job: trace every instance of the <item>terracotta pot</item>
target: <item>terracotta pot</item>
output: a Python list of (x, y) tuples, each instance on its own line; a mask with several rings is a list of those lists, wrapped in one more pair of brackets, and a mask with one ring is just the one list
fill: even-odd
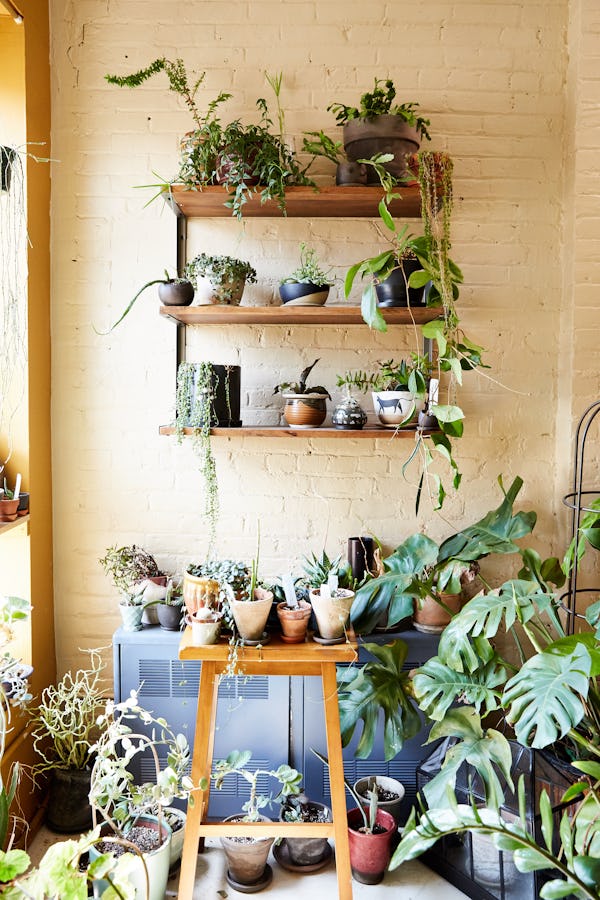
[(391, 856), (391, 842), (396, 830), (396, 824), (392, 815), (379, 809), (376, 816), (376, 823), (387, 829), (382, 834), (365, 834), (358, 830), (364, 823), (359, 809), (355, 808), (348, 811), (348, 832), (350, 852), (350, 860), (353, 878), (357, 881), (366, 884), (377, 884), (382, 881)]
[(326, 417), (326, 396), (319, 394), (285, 394), (284, 417), (289, 426), (296, 428), (306, 429), (319, 427), (324, 421)]
[(384, 800), (378, 799), (378, 806), (379, 809), (392, 815), (397, 825), (401, 822), (402, 807), (405, 793), (405, 788), (403, 784), (395, 779), (386, 776), (376, 775), (369, 777), (360, 779), (355, 782), (354, 789), (365, 802), (365, 805), (369, 803), (370, 798), (367, 795), (373, 782), (380, 788), (391, 793), (397, 794), (397, 799)]
[(204, 576), (195, 576), (185, 571), (183, 578), (182, 591), (185, 604), (187, 609), (190, 614), (194, 613), (199, 609), (207, 607), (215, 609), (219, 607), (219, 602), (220, 586), (218, 581)]
[(0, 522), (7, 522), (16, 520), (19, 503), (19, 499), (8, 499), (0, 498)]
[[(460, 611), (462, 603), (462, 593), (452, 594), (441, 592), (439, 596), (444, 605), (443, 606), (430, 597), (415, 603), (413, 618), (414, 627), (420, 632), (437, 634), (442, 632), (451, 620), (452, 616)], [(447, 611), (444, 606), (451, 610), (452, 614)]]
[(255, 642), (262, 639), (269, 614), (271, 610), (274, 593), (256, 588), (254, 600), (230, 600), (229, 605), (238, 631), (242, 640)]
[(308, 624), (312, 610), (310, 604), (302, 600), (298, 600), (298, 608), (288, 608), (284, 600), (277, 605), (277, 613), (282, 631), (282, 641), (289, 643), (299, 643), (304, 641), (306, 635)]
[(320, 637), (326, 640), (335, 640), (340, 638), (344, 635), (347, 622), (350, 614), (350, 610), (355, 597), (355, 592), (345, 589), (340, 589), (336, 592), (339, 596), (324, 598), (320, 597), (320, 589), (310, 590), (310, 601), (316, 617)]
[[(243, 885), (251, 885), (259, 883), (264, 878), (268, 855), (274, 840), (273, 836), (243, 841), (227, 837), (221, 837), (221, 842), (227, 858), (228, 868), (228, 877), (237, 883)], [(224, 821), (241, 821), (241, 815), (227, 817)], [(270, 820), (266, 817), (260, 816), (260, 821), (266, 822)]]

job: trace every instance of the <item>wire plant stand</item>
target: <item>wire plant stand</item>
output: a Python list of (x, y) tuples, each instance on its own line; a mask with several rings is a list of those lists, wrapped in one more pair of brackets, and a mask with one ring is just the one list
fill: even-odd
[[(571, 510), (571, 531), (570, 540), (577, 542), (582, 514), (595, 511), (590, 505), (600, 496), (600, 486), (596, 489), (584, 486), (586, 447), (591, 427), (600, 413), (600, 399), (589, 406), (581, 416), (576, 431), (574, 445), (572, 490), (563, 497), (563, 504)], [(566, 612), (566, 632), (573, 635), (578, 621), (585, 621), (585, 616), (577, 612), (577, 599), (583, 595), (600, 596), (600, 588), (578, 588), (578, 565), (574, 564), (567, 580), (567, 590), (560, 598), (563, 608)]]

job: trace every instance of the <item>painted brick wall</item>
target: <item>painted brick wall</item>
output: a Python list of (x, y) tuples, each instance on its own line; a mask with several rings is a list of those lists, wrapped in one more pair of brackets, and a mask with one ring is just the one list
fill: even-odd
[[(447, 149), (455, 159), (456, 210), (452, 252), (466, 275), (460, 306), (466, 332), (486, 347), (490, 375), (470, 377), (460, 397), (469, 424), (457, 455), (464, 475), (460, 493), (448, 501), (441, 518), (426, 508), (414, 517), (414, 487), (401, 477), (407, 443), (388, 439), (297, 441), (293, 447), (252, 437), (214, 441), (221, 492), (220, 555), (251, 558), (260, 519), (263, 572), (275, 574), (311, 550), (343, 551), (348, 535), (373, 531), (391, 548), (418, 527), (439, 538), (500, 502), (495, 477), (524, 477), (523, 502), (539, 509), (538, 547), (559, 552), (564, 535), (563, 491), (568, 447), (560, 412), (571, 418), (583, 398), (575, 393), (569, 367), (569, 328), (576, 334), (575, 353), (588, 348), (587, 370), (598, 371), (594, 331), (597, 310), (590, 284), (598, 274), (597, 203), (582, 197), (595, 186), (599, 92), (591, 30), (598, 26), (592, 3), (545, 0), (514, 2), (329, 2), (254, 0), (239, 3), (120, 0), (55, 1), (52, 5), (54, 145), (53, 190), (53, 373), (56, 608), (59, 658), (64, 668), (80, 660), (78, 648), (107, 643), (119, 621), (116, 600), (96, 561), (109, 545), (135, 542), (152, 551), (166, 568), (180, 568), (206, 554), (201, 480), (191, 446), (158, 435), (158, 426), (171, 420), (174, 397), (174, 330), (158, 317), (155, 297), (148, 292), (113, 335), (100, 336), (142, 284), (175, 263), (175, 219), (160, 201), (143, 207), (151, 192), (136, 187), (176, 174), (179, 139), (193, 124), (162, 76), (131, 92), (107, 85), (104, 73), (132, 71), (159, 56), (183, 57), (189, 68), (208, 72), (199, 95), (203, 104), (225, 89), (235, 94), (222, 113), (251, 121), (256, 97), (269, 95), (263, 72), (283, 71), (287, 133), (322, 128), (335, 135), (334, 119), (325, 109), (331, 101), (355, 102), (376, 76), (392, 76), (402, 100), (417, 100), (432, 121), (433, 149)], [(377, 337), (366, 330), (305, 328), (191, 329), (191, 357), (243, 364), (243, 394), (258, 416), (278, 417), (271, 387), (319, 356), (320, 381), (333, 387), (337, 373), (403, 352), (411, 336), (398, 329)], [(334, 302), (343, 302), (341, 284), (346, 267), (378, 247), (376, 226), (366, 220), (195, 221), (190, 229), (190, 252), (220, 248), (253, 261), (261, 282), (247, 294), (251, 302), (272, 302), (279, 277), (295, 265), (298, 241), (309, 240), (339, 275)], [(332, 168), (321, 166), (322, 181), (332, 178)]]

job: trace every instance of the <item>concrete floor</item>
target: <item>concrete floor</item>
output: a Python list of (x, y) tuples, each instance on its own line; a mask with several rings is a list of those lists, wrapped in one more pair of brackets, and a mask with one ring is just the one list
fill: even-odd
[[(463, 900), (466, 896), (419, 862), (414, 861), (386, 874), (382, 883), (375, 886), (367, 886), (353, 881), (353, 896), (354, 900), (407, 900)], [(275, 861), (272, 851), (268, 860), (273, 872), (272, 884), (259, 894), (270, 900), (299, 900), (337, 900), (337, 883), (335, 867), (333, 860), (323, 869), (316, 873), (301, 875), (285, 870)], [(231, 888), (226, 881), (225, 857), (217, 840), (207, 839), (205, 853), (198, 855), (198, 860), (194, 900), (239, 900), (247, 895)], [(34, 861), (40, 858), (48, 846), (63, 838), (43, 827), (33, 841), (29, 851)], [(178, 898), (178, 874), (169, 880), (166, 898)]]

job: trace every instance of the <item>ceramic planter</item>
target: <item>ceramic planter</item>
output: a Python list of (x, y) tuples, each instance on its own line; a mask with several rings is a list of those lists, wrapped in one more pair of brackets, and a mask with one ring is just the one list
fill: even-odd
[(53, 831), (66, 834), (81, 833), (92, 829), (92, 814), (88, 799), (91, 773), (91, 769), (67, 769), (53, 768), (51, 774), (45, 823)]
[(282, 632), (282, 640), (287, 643), (299, 643), (305, 640), (308, 624), (312, 610), (310, 604), (302, 600), (298, 600), (298, 608), (289, 608), (284, 601), (277, 605), (277, 613)]
[[(289, 837), (285, 839), (291, 865), (298, 867), (315, 867), (329, 859), (331, 851), (327, 838), (303, 837)], [(323, 804), (311, 801), (304, 805), (319, 818), (314, 818), (310, 821), (332, 822), (331, 810)], [(280, 821), (288, 821), (285, 817), (285, 807), (280, 814)], [(301, 821), (309, 821), (308, 819), (304, 819)]]
[[(217, 283), (211, 282), (202, 277), (198, 277), (198, 282), (197, 295), (199, 298), (198, 305), (232, 305), (236, 306), (240, 305), (245, 286), (246, 278), (241, 278)], [(204, 283), (204, 289), (201, 287)]]
[(425, 406), (425, 399), (415, 399), (413, 394), (409, 391), (376, 391), (372, 392), (373, 407), (381, 425), (391, 428), (406, 427), (412, 427), (418, 418), (418, 414)]
[(194, 298), (194, 288), (191, 282), (187, 281), (178, 281), (170, 280), (163, 283), (159, 284), (158, 289), (159, 298), (162, 304), (166, 306), (187, 306), (191, 304)]
[[(242, 423), (240, 416), (241, 394), (241, 368), (237, 365), (229, 365), (211, 364), (212, 374), (210, 385), (211, 393), (211, 427), (241, 427)], [(199, 364), (191, 363), (180, 363), (179, 372), (184, 366), (191, 371), (191, 379), (192, 383), (189, 400), (189, 405), (184, 403), (184, 408), (178, 408), (177, 414), (183, 426), (191, 426), (197, 404)], [(201, 415), (203, 411), (203, 405), (200, 405)], [(203, 423), (195, 422), (196, 426)]]
[(143, 607), (138, 605), (127, 605), (119, 603), (119, 609), (121, 614), (124, 631), (136, 631), (141, 630), (142, 626)]
[[(147, 870), (149, 886), (149, 894), (147, 888), (146, 876), (142, 860), (134, 854), (134, 859), (128, 873), (128, 878), (135, 891), (135, 900), (164, 900), (169, 872), (171, 837), (171, 829), (162, 817), (162, 830), (163, 842), (157, 849), (143, 854)], [(104, 891), (110, 887), (106, 880), (93, 880), (94, 898), (101, 898)], [(158, 832), (158, 820), (152, 816), (140, 816), (136, 824), (149, 827)], [(100, 852), (93, 846), (90, 850), (90, 860), (95, 860)]]
[(359, 808), (348, 810), (348, 831), (352, 876), (356, 881), (366, 884), (377, 884), (382, 881), (390, 860), (392, 839), (396, 831), (396, 824), (392, 815), (379, 809), (376, 816), (376, 824), (380, 825), (386, 830), (379, 834), (366, 834), (358, 830), (364, 824)]
[(193, 646), (207, 646), (217, 643), (220, 634), (222, 622), (222, 614), (212, 612), (210, 618), (201, 618), (202, 610), (197, 613), (186, 616), (186, 624), (190, 625), (191, 629)]
[(306, 429), (319, 427), (325, 420), (327, 411), (326, 404), (326, 396), (322, 394), (310, 394), (285, 394), (284, 417), (288, 425), (295, 428)]
[[(225, 852), (228, 865), (227, 879), (231, 886), (240, 885), (242, 892), (246, 893), (258, 891), (269, 884), (271, 879), (271, 871), (267, 869), (267, 860), (274, 838), (269, 836), (249, 841), (225, 837), (221, 837), (221, 843)], [(224, 821), (241, 821), (241, 815), (227, 817)], [(268, 817), (260, 816), (260, 821), (269, 821)], [(252, 891), (247, 889), (253, 887)]]
[(182, 605), (162, 604), (156, 605), (156, 611), (160, 627), (168, 631), (180, 631), (183, 612)]
[(355, 597), (354, 592), (347, 589), (339, 589), (335, 592), (336, 596), (328, 597), (321, 597), (320, 589), (310, 590), (310, 601), (316, 617), (320, 637), (325, 640), (339, 640), (343, 638), (350, 613), (351, 607)]
[(272, 592), (256, 588), (255, 599), (251, 601), (230, 599), (229, 604), (239, 635), (243, 641), (258, 642), (263, 638), (266, 624), (272, 606), (273, 598)]
[[(171, 829), (171, 839), (169, 861), (169, 868), (172, 869), (177, 865), (181, 858), (185, 833), (185, 828), (187, 817), (186, 812), (176, 807), (168, 807), (163, 811), (169, 818), (169, 822)], [(173, 818), (180, 823), (179, 827), (174, 826)]]
[(364, 799), (366, 805), (368, 805), (370, 799), (367, 794), (374, 782), (380, 790), (396, 794), (398, 798), (389, 800), (381, 799), (378, 800), (378, 808), (392, 815), (397, 825), (401, 824), (402, 808), (405, 793), (405, 789), (403, 784), (395, 779), (385, 776), (378, 775), (360, 779), (355, 782), (354, 788), (360, 797)]
[(332, 415), (332, 424), (336, 429), (347, 430), (361, 430), (367, 422), (367, 414), (357, 400), (350, 395), (342, 400), (334, 409)]
[(322, 286), (311, 283), (293, 282), (288, 283), (282, 283), (279, 288), (280, 296), (284, 305), (291, 306), (323, 306), (326, 302), (330, 289), (328, 285)]
[(30, 496), (28, 492), (20, 491), (18, 501), (17, 516), (24, 516), (28, 514), (29, 510), (29, 502)]
[(206, 608), (216, 609), (219, 605), (220, 587), (219, 582), (214, 579), (208, 578), (204, 576), (195, 576), (185, 571), (183, 578), (182, 591), (184, 600), (188, 613), (193, 614), (199, 609)]
[[(382, 115), (367, 119), (354, 119), (347, 122), (343, 127), (344, 148), (349, 160), (369, 159), (379, 153), (391, 153), (395, 157), (390, 161), (383, 167), (397, 177), (403, 176), (407, 169), (405, 159), (406, 154), (413, 153), (420, 149), (421, 137), (417, 129), (407, 124), (400, 116), (390, 115)], [(373, 167), (369, 165), (367, 173), (367, 183), (380, 184), (378, 175)]]
[[(449, 623), (453, 615), (460, 611), (462, 604), (462, 593), (452, 594), (441, 592), (439, 596), (444, 605), (440, 605), (433, 598), (428, 597), (415, 603), (413, 622), (415, 629), (421, 632), (434, 634), (441, 633)], [(448, 607), (451, 613), (447, 611), (444, 607)]]
[(407, 288), (407, 281), (411, 274), (422, 269), (422, 265), (417, 258), (396, 261), (397, 266), (387, 278), (375, 286), (379, 306), (383, 308), (412, 306), (425, 306), (425, 292), (423, 287), (417, 288)]
[(366, 165), (355, 161), (338, 162), (336, 169), (336, 185), (341, 186), (361, 186), (367, 184), (368, 174)]

